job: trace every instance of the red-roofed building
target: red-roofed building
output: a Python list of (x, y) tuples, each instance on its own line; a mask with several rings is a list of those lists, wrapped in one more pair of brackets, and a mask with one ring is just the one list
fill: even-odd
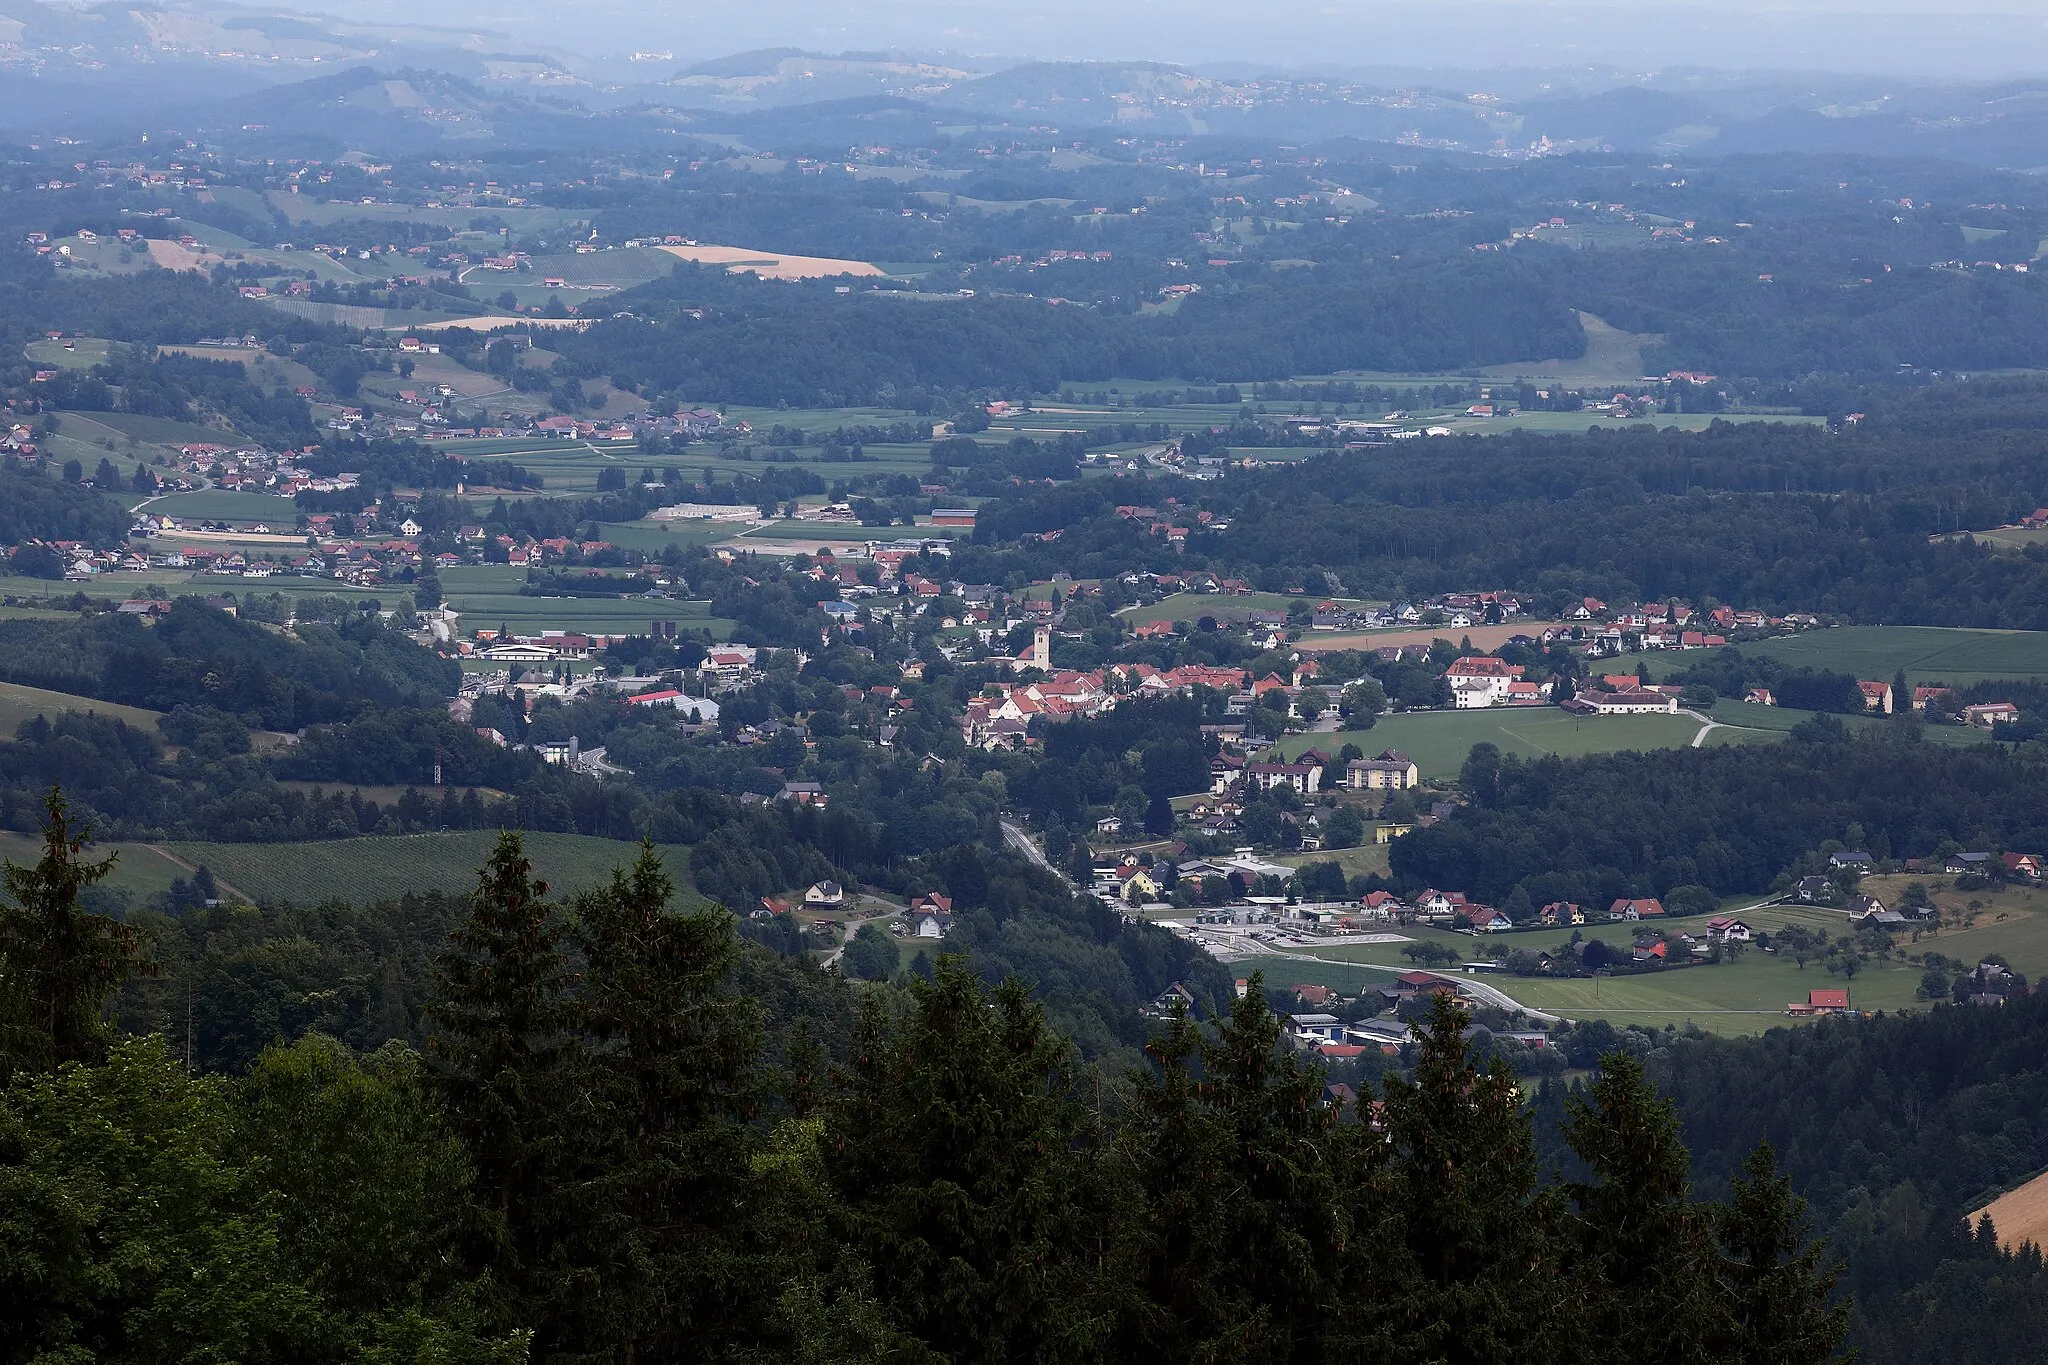
[(1950, 689), (1943, 686), (1917, 686), (1912, 689), (1911, 706), (1917, 712), (1925, 713), (1930, 705), (1950, 696)]
[(1666, 911), (1657, 898), (1621, 898), (1610, 904), (1609, 919), (1630, 921), (1665, 916)]

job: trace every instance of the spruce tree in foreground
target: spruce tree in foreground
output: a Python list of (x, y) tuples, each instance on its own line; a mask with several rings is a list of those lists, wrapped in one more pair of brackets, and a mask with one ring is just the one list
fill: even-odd
[(140, 962), (135, 937), (126, 925), (81, 909), (82, 891), (109, 875), (117, 855), (91, 861), (80, 857), (91, 842), (90, 825), (74, 823), (63, 793), (54, 787), (45, 797), (44, 850), (33, 868), (6, 862), (0, 873), (8, 901), (0, 904), (0, 1081), (18, 1071), (47, 1071), (67, 1063), (96, 1063), (106, 1055), (108, 1004)]
[(1689, 1158), (1680, 1136), (1675, 1105), (1655, 1092), (1639, 1058), (1619, 1052), (1606, 1057), (1585, 1098), (1569, 1102), (1565, 1130), (1572, 1146), (1596, 1179), (1567, 1186), (1575, 1208), (1571, 1235), (1579, 1271), (1597, 1279), (1603, 1291), (1587, 1300), (1592, 1309), (1585, 1360), (1626, 1365), (1685, 1365), (1727, 1359), (1719, 1350), (1729, 1305), (1714, 1273), (1713, 1209), (1694, 1201), (1689, 1182)]
[(724, 910), (671, 911), (675, 887), (650, 843), (643, 843), (634, 867), (578, 901), (576, 935), (586, 964), (579, 1019), (588, 1043), (574, 1090), (578, 1177), (577, 1237), (592, 1284), (578, 1309), (587, 1319), (579, 1335), (610, 1347), (621, 1361), (720, 1358), (720, 1346), (756, 1331), (772, 1300), (772, 1282), (747, 1234), (752, 1208), (750, 1120), (759, 1108), (760, 1007), (733, 988), (741, 944)]
[(566, 1232), (566, 1169), (571, 1147), (565, 1087), (576, 1047), (568, 1001), (569, 974), (561, 945), (564, 928), (524, 852), (519, 834), (503, 833), (479, 877), (469, 916), (455, 931), (437, 966), (437, 995), (429, 1008), (432, 1075), (448, 1124), (463, 1143), (476, 1170), (476, 1191), (488, 1246), (483, 1256), (523, 1321), (535, 1325), (557, 1322), (574, 1289), (559, 1272)]
[(1043, 1010), (1014, 979), (987, 993), (958, 957), (941, 957), (932, 981), (913, 984), (911, 1009), (893, 1028), (874, 1001), (862, 1017), (853, 1065), (826, 1119), (822, 1148), (844, 1242), (872, 1271), (888, 1326), (917, 1346), (908, 1357), (970, 1364), (1001, 1361), (1086, 1362), (1102, 1360), (1098, 1246), (1092, 1234), (1105, 1210), (1091, 1209), (1094, 1124), (1075, 1093), (1071, 1046), (1047, 1026)]
[(1790, 1180), (1778, 1170), (1772, 1148), (1763, 1143), (1747, 1159), (1726, 1206), (1718, 1210), (1717, 1231), (1725, 1259), (1721, 1266), (1721, 1287), (1732, 1313), (1732, 1347), (1724, 1357), (1737, 1365), (1766, 1365), (1781, 1361), (1826, 1360), (1846, 1334), (1850, 1304), (1828, 1302), (1838, 1274), (1823, 1262), (1824, 1247), (1806, 1240), (1805, 1202), (1793, 1192)]

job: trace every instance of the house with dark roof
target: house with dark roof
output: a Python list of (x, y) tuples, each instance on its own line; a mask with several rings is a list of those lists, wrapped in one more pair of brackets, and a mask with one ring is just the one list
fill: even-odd
[(1396, 749), (1388, 748), (1374, 758), (1353, 760), (1346, 767), (1346, 784), (1353, 789), (1368, 790), (1413, 788), (1419, 784), (1419, 769), (1413, 759)]
[(1838, 892), (1834, 882), (1826, 877), (1812, 875), (1799, 878), (1792, 887), (1792, 898), (1803, 904), (1831, 904), (1836, 900)]

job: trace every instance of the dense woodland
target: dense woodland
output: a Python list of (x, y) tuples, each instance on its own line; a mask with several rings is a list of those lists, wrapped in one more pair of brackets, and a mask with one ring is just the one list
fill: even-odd
[(1677, 886), (1704, 885), (1723, 895), (1762, 891), (1812, 849), (1860, 829), (1864, 846), (1882, 858), (1926, 857), (1949, 841), (1972, 847), (2028, 847), (2048, 842), (2048, 767), (1997, 746), (1951, 746), (1924, 742), (1913, 719), (1853, 734), (1825, 715), (1801, 724), (1785, 742), (1755, 747), (1706, 747), (1526, 761), (1477, 745), (1461, 776), (1472, 801), (1441, 822), (1397, 842), (1390, 851), (1394, 873), (1412, 884), (1459, 885), (1488, 903), (1567, 900), (1600, 905), (1620, 896), (1662, 895)]
[[(1558, 610), (1589, 594), (1610, 602), (1701, 599), (1780, 612), (1811, 611), (1872, 623), (2048, 628), (2048, 557), (1933, 536), (2012, 523), (2048, 496), (2048, 468), (2026, 426), (2048, 414), (2048, 389), (2024, 382), (1993, 382), (1903, 400), (1847, 431), (1724, 424), (1697, 435), (1636, 429), (1563, 437), (1467, 438), (1419, 463), (1392, 451), (1338, 452), (1207, 483), (1108, 479), (1021, 490), (987, 506), (976, 529), (977, 548), (957, 565), (969, 580), (1118, 574), (1136, 566), (1167, 573), (1202, 567), (1272, 591), (1296, 587), (1397, 601), (1484, 584), (1531, 594), (1541, 610)], [(1157, 505), (1173, 496), (1191, 528), (1182, 554), (1114, 510), (1121, 505)], [(1202, 510), (1229, 524), (1225, 531), (1195, 526)]]
[(1758, 1139), (1769, 1141), (1846, 1270), (1840, 1286), (1853, 1306), (1851, 1339), (1871, 1365), (1939, 1360), (2021, 1362), (2038, 1353), (2048, 1286), (2039, 1251), (2003, 1255), (1985, 1228), (1966, 1229), (1955, 1217), (2048, 1163), (2048, 1133), (2041, 1121), (2047, 1075), (2040, 1064), (2048, 1007), (2034, 996), (1996, 1009), (1942, 1008), (1914, 1016), (1850, 1021), (1820, 1029), (1783, 1029), (1741, 1044), (1685, 1039), (1651, 1053), (1650, 1070), (1660, 1089), (1675, 1098), (1701, 1189), (1719, 1192), (1741, 1175), (1741, 1151)]
[(869, 987), (834, 1013), (822, 997), (849, 991), (748, 957), (721, 911), (672, 912), (672, 889), (652, 855), (568, 908), (549, 903), (508, 835), (434, 965), (424, 1054), (393, 1041), (366, 1054), (317, 1034), (269, 1047), (236, 1075), (190, 1075), (159, 1038), (110, 1037), (100, 1010), (139, 958), (126, 928), (80, 911), (77, 890), (103, 873), (54, 805), (48, 851), (36, 868), (10, 870), (0, 960), (25, 989), (8, 994), (0, 1122), (7, 1358), (87, 1351), (105, 1360), (186, 1357), (232, 1343), (237, 1358), (964, 1360), (1444, 1360), (1475, 1346), (1529, 1361), (1825, 1359), (1846, 1322), (1788, 1183), (1761, 1148), (1720, 1205), (1693, 1197), (1676, 1113), (1623, 1052), (1569, 1106), (1567, 1136), (1582, 1173), (1564, 1184), (1544, 1179), (1534, 1126), (1510, 1071), (1480, 1066), (1445, 1005), (1406, 1075), (1385, 1081), (1370, 1124), (1324, 1096), (1322, 1076), (1280, 1049), (1280, 1023), (1254, 991), (1209, 1025), (1168, 1020), (1140, 1066), (1090, 1075), (1017, 980), (989, 989), (949, 958), (905, 992)]
[[(858, 986), (742, 944), (719, 911), (680, 910), (653, 862), (564, 907), (532, 885), (514, 839), (499, 849), (471, 899), (121, 926), (81, 913), (60, 888), (93, 879), (87, 847), (10, 876), (0, 951), (39, 1009), (8, 1017), (0, 1142), (12, 1284), (35, 1257), (37, 1291), (5, 1294), (14, 1359), (73, 1343), (115, 1361), (233, 1340), (242, 1359), (442, 1354), (480, 1360), (633, 1355), (855, 1361), (906, 1353), (936, 1359), (1443, 1359), (1456, 1341), (1491, 1340), (1516, 1359), (1823, 1360), (1842, 1333), (1870, 1361), (2030, 1360), (2042, 1272), (2038, 1254), (2006, 1255), (1958, 1214), (2043, 1161), (2038, 1054), (2048, 1009), (2033, 1003), (1829, 1024), (1747, 1040), (1592, 1029), (1607, 1056), (1595, 1081), (1544, 1084), (1530, 1103), (1460, 1037), (1451, 1011), (1383, 1083), (1373, 1124), (1323, 1102), (1322, 1077), (1279, 1046), (1279, 1026), (1258, 991), (1206, 1022), (1159, 1022), (1144, 1060), (1082, 1061), (1030, 996), (942, 960), (909, 987)], [(156, 966), (126, 985), (122, 1021), (163, 1039), (109, 1035), (94, 1005), (142, 958)], [(109, 965), (83, 977), (60, 970), (63, 941), (89, 944)], [(1821, 1311), (1837, 1260), (1843, 1319)]]

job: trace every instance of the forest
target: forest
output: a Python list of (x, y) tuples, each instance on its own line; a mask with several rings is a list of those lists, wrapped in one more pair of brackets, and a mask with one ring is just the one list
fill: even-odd
[(1831, 716), (1804, 721), (1781, 743), (1525, 760), (1477, 745), (1460, 778), (1472, 801), (1441, 822), (1397, 841), (1390, 851), (1393, 873), (1411, 885), (1459, 885), (1484, 903), (1539, 906), (1558, 899), (1600, 904), (1622, 896), (1661, 895), (1678, 886), (1704, 886), (1721, 895), (1767, 891), (1780, 874), (1827, 841), (1861, 831), (1863, 846), (1881, 858), (1926, 857), (1949, 840), (1970, 848), (2022, 848), (2048, 844), (2048, 767), (1998, 746), (1947, 746), (1922, 741), (1912, 718), (1853, 734)]
[(1719, 1202), (1694, 1195), (1677, 1111), (1625, 1050), (1566, 1103), (1565, 1139), (1580, 1169), (1567, 1181), (1542, 1170), (1535, 1127), (1511, 1071), (1479, 1062), (1455, 1007), (1440, 1005), (1413, 1061), (1370, 1096), (1373, 1122), (1288, 1049), (1260, 990), (1203, 1022), (1181, 1013), (1160, 1023), (1141, 1064), (1091, 1074), (1019, 980), (990, 987), (949, 957), (907, 988), (851, 988), (751, 953), (720, 910), (671, 911), (673, 890), (652, 853), (567, 907), (548, 901), (513, 834), (504, 837), (432, 968), (425, 1050), (392, 1041), (365, 1053), (315, 1032), (269, 1044), (243, 1070), (192, 1073), (164, 1037), (116, 1033), (104, 1009), (141, 962), (130, 930), (80, 909), (77, 892), (105, 873), (55, 800), (42, 859), (7, 871), (0, 967), (26, 987), (7, 996), (0, 1098), (0, 1337), (11, 1360), (83, 1353), (120, 1362), (232, 1350), (239, 1360), (445, 1359), (1135, 1361), (1218, 1359), (1435, 1361), (1482, 1351), (1534, 1362), (1827, 1359), (1849, 1315), (1790, 1183), (1760, 1146)]
[[(946, 957), (904, 983), (859, 985), (747, 944), (720, 910), (682, 907), (651, 858), (567, 905), (548, 899), (508, 835), (467, 897), (105, 921), (76, 903), (99, 863), (74, 823), (36, 866), (11, 868), (0, 913), (0, 970), (33, 985), (0, 1031), (0, 1221), (9, 1359), (80, 1345), (116, 1361), (233, 1340), (240, 1359), (443, 1356), (495, 1360), (673, 1354), (680, 1333), (700, 1359), (1245, 1359), (1453, 1359), (1452, 1334), (1520, 1359), (1825, 1360), (1840, 1343), (1883, 1365), (2028, 1361), (2043, 1267), (1959, 1216), (2047, 1159), (2039, 1059), (2048, 1009), (2034, 1001), (1830, 1023), (1743, 1040), (1590, 1025), (1572, 1035), (1595, 1075), (1522, 1093), (1447, 1008), (1356, 1107), (1287, 1046), (1263, 992), (1150, 1024), (1146, 1047), (1091, 1057), (1070, 1044), (1044, 994)], [(97, 971), (64, 971), (64, 944), (94, 953)]]
[(1851, 1339), (1869, 1365), (1939, 1360), (2021, 1362), (2038, 1348), (2048, 1281), (2038, 1249), (2003, 1254), (1989, 1228), (1967, 1228), (1955, 1216), (2029, 1176), (2048, 1160), (2048, 1132), (2040, 1121), (2048, 1078), (2039, 1061), (2048, 1031), (2048, 1006), (2036, 995), (1993, 1009), (1944, 1007), (1911, 1015), (1850, 1021), (1822, 1029), (1781, 1029), (1741, 1044), (1679, 1039), (1649, 1055), (1649, 1069), (1659, 1089), (1676, 1100), (1700, 1188), (1718, 1192), (1742, 1175), (1741, 1150), (1767, 1139), (1846, 1270), (1839, 1285), (1852, 1307)]
[(1457, 369), (1534, 355), (1577, 355), (1585, 345), (1578, 319), (1537, 278), (1510, 261), (1388, 268), (1349, 266), (1263, 273), (1237, 287), (1214, 285), (1172, 315), (1150, 318), (999, 296), (913, 304), (879, 293), (850, 298), (833, 295), (829, 283), (794, 287), (688, 268), (621, 295), (636, 316), (601, 324), (562, 342), (563, 354), (596, 374), (622, 374), (638, 384), (707, 401), (833, 406), (885, 403), (918, 389), (1057, 390), (1063, 383), (1117, 378), (1274, 379), (1353, 368), (1397, 371)]
[(376, 706), (437, 704), (459, 681), (459, 665), (416, 646), (403, 632), (337, 598), (326, 599), (331, 614), (323, 620), (312, 603), (291, 638), (212, 607), (196, 597), (182, 597), (151, 627), (131, 617), (109, 612), (56, 621), (23, 619), (0, 621), (0, 679), (164, 711), (182, 705), (208, 707), (246, 718), (248, 726), (293, 731), (309, 724), (341, 719)]
[[(10, 456), (0, 463), (0, 541), (15, 547), (30, 539), (71, 540), (97, 545), (118, 541), (127, 531), (128, 519), (123, 509), (93, 492), (30, 470)], [(50, 566), (55, 572), (12, 565), (14, 573), (37, 577), (60, 577), (65, 567), (60, 559)]]
[[(1994, 548), (1954, 533), (2014, 523), (2048, 496), (2048, 468), (2024, 424), (2048, 410), (2048, 387), (1999, 381), (1902, 402), (1846, 429), (1721, 423), (1701, 433), (1622, 428), (1568, 436), (1469, 437), (1425, 462), (1391, 458), (1389, 451), (1339, 451), (1163, 490), (1158, 481), (1124, 478), (1015, 490), (982, 508), (973, 550), (958, 556), (956, 570), (969, 580), (1116, 575), (1135, 567), (1163, 573), (1202, 568), (1275, 592), (1292, 588), (1396, 601), (1487, 585), (1529, 594), (1547, 612), (1592, 595), (1613, 603), (1683, 599), (1782, 612), (1805, 611), (1876, 623), (2048, 629), (2048, 556)], [(1116, 513), (1118, 505), (1153, 505), (1172, 495), (1191, 527), (1182, 552)], [(1200, 511), (1228, 524), (1223, 531), (1194, 525)]]

